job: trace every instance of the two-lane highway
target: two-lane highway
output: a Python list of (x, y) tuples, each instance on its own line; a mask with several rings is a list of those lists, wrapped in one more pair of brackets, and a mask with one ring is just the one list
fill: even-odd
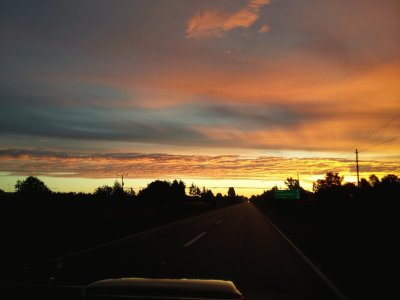
[(100, 279), (122, 277), (181, 278), (221, 279), (232, 280), (248, 299), (340, 299), (340, 295), (327, 283), (274, 227), (260, 211), (250, 203), (246, 202), (134, 235), (130, 237), (53, 261), (45, 268), (38, 270), (31, 270), (21, 273), (21, 277), (35, 278), (39, 281), (48, 281), (50, 277), (54, 277), (54, 284), (87, 284)]

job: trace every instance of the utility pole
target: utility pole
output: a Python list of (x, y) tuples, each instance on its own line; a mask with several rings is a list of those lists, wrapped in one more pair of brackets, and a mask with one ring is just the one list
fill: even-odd
[(356, 163), (357, 179), (357, 187), (360, 187), (359, 173), (359, 169), (358, 154), (358, 150), (357, 147), (355, 151), (356, 157)]
[(117, 174), (117, 177), (121, 177), (121, 181), (122, 189), (124, 188), (124, 176), (126, 178), (128, 175), (128, 173), (124, 173), (120, 175)]
[(298, 186), (300, 189), (300, 183), (298, 171), (297, 173)]

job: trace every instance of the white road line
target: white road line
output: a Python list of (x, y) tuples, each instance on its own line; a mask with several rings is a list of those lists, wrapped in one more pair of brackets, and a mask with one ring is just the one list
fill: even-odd
[(184, 247), (188, 247), (190, 246), (198, 240), (207, 233), (205, 232), (203, 232), (197, 236), (193, 239), (184, 245)]
[(332, 290), (338, 297), (341, 300), (347, 300), (347, 298), (336, 286), (317, 266), (315, 266), (313, 262), (295, 245), (278, 227), (264, 214), (264, 215), (269, 222), (275, 229), (290, 245), (303, 259), (313, 270)]
[[(135, 233), (131, 235), (127, 236), (101, 244), (72, 253), (62, 256), (48, 260), (47, 263), (51, 263), (85, 253), (95, 250), (99, 248), (103, 248), (129, 239), (145, 235), (146, 234), (150, 234), (160, 230), (172, 227), (177, 225), (182, 224), (193, 221), (193, 220), (200, 219), (208, 215), (213, 215), (223, 210), (225, 210), (230, 207), (225, 207), (209, 212), (192, 217), (183, 219), (178, 221), (159, 226), (160, 227), (151, 228), (142, 232)], [(21, 272), (31, 267), (27, 266), (19, 269), (17, 272)]]
[(217, 223), (216, 221), (216, 225), (217, 225), (224, 221), (224, 219), (219, 220)]
[[(182, 219), (174, 222), (165, 224), (160, 226), (148, 229), (144, 231), (135, 233), (112, 241), (96, 245), (92, 247), (86, 248), (73, 253), (71, 253), (58, 257), (47, 260), (46, 264), (57, 262), (57, 261), (71, 258), (71, 257), (86, 253), (100, 248), (104, 248), (108, 246), (122, 242), (129, 239), (134, 238), (148, 234), (151, 234), (160, 230), (170, 228), (178, 225), (183, 224), (212, 215), (217, 214), (221, 211), (231, 209), (229, 205), (228, 207), (223, 207), (213, 211), (187, 218)], [(23, 266), (14, 272), (19, 273), (23, 272), (32, 268), (31, 266)]]

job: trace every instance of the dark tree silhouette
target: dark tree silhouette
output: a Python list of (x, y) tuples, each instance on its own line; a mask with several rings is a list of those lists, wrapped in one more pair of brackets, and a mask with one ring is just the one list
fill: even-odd
[(287, 186), (289, 190), (299, 189), (300, 187), (299, 180), (295, 179), (291, 177), (290, 177), (284, 182), (286, 186)]
[(227, 195), (229, 196), (227, 197), (234, 198), (236, 197), (236, 193), (234, 187), (229, 187)]
[(217, 201), (221, 201), (223, 198), (223, 197), (222, 193), (218, 192), (216, 195), (216, 199)]
[(393, 199), (395, 197), (397, 198), (400, 193), (400, 180), (397, 175), (392, 174), (388, 174), (382, 178), (379, 186), (378, 187), (379, 191), (381, 191), (383, 195), (385, 193), (385, 197)]
[(177, 197), (174, 193), (170, 182), (166, 181), (156, 180), (147, 185), (145, 189), (140, 190), (138, 195), (140, 199), (144, 200), (148, 204), (164, 204), (173, 203), (178, 201)]
[(216, 205), (216, 199), (212, 191), (203, 187), (203, 189), (201, 195), (201, 199), (205, 202), (210, 204), (214, 206)]
[(320, 179), (313, 183), (313, 191), (318, 193), (319, 192), (331, 190), (335, 190), (341, 187), (341, 184), (343, 179), (344, 178), (339, 176), (339, 173), (328, 172), (325, 176), (325, 179)]
[(372, 187), (378, 187), (380, 183), (380, 181), (378, 177), (374, 174), (373, 174), (369, 176), (369, 182)]
[(181, 180), (177, 181), (178, 180), (174, 180), (171, 185), (172, 192), (178, 200), (184, 200), (186, 196), (186, 187), (185, 183)]
[(94, 193), (95, 197), (103, 199), (111, 199), (111, 197), (113, 193), (113, 188), (109, 186), (105, 185), (97, 188), (96, 189)]
[(371, 188), (371, 184), (364, 178), (361, 178), (360, 183), (360, 188), (363, 189), (369, 189)]
[(35, 177), (31, 176), (30, 176), (23, 180), (24, 181), (18, 180), (15, 186), (15, 189), (18, 195), (19, 194), (36, 196), (40, 196), (47, 195), (51, 194), (51, 191), (42, 181)]
[(107, 185), (102, 186), (97, 188), (94, 193), (94, 197), (104, 200), (108, 200), (112, 199), (113, 201), (116, 200), (118, 201), (127, 199), (130, 196), (135, 196), (135, 194), (132, 195), (131, 193), (127, 192), (125, 192), (121, 184), (116, 179), (113, 186), (111, 187)]
[(346, 183), (341, 186), (341, 189), (344, 195), (342, 196), (345, 197), (354, 197), (355, 194), (357, 190), (357, 186), (353, 183), (346, 182)]
[(128, 194), (131, 198), (135, 198), (136, 196), (136, 192), (132, 189), (134, 188), (130, 188), (129, 192), (128, 190)]
[(393, 174), (389, 174), (385, 176), (381, 179), (381, 184), (384, 185), (395, 185), (400, 183), (399, 177)]
[(116, 180), (112, 188), (112, 197), (115, 199), (124, 199), (126, 196), (126, 194), (121, 184)]
[(192, 196), (199, 196), (201, 195), (201, 191), (200, 188), (192, 183), (190, 187), (189, 188), (189, 194)]
[(201, 198), (207, 201), (208, 200), (212, 200), (214, 197), (214, 195), (212, 191), (203, 187), (201, 194)]

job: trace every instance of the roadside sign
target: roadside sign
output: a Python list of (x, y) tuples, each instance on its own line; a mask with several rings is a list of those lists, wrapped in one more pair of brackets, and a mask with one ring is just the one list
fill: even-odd
[(275, 190), (275, 194), (274, 195), (275, 199), (292, 199), (296, 200), (300, 199), (300, 190), (298, 189), (295, 189), (291, 190)]

